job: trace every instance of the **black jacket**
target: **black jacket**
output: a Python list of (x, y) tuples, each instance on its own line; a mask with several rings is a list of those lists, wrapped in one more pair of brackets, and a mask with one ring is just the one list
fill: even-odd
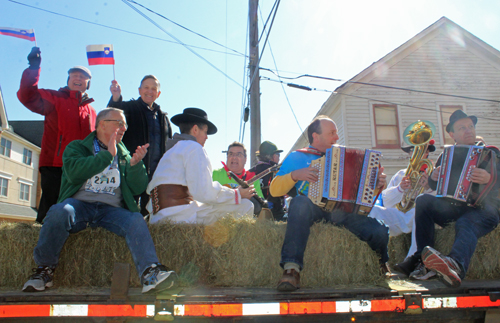
[[(113, 107), (123, 110), (128, 126), (128, 128), (124, 135), (122, 140), (128, 150), (133, 154), (138, 146), (141, 146), (150, 142), (148, 125), (146, 113), (148, 108), (146, 104), (141, 98), (135, 100), (123, 101), (121, 96), (119, 102), (114, 102), (111, 97), (107, 107)], [(166, 112), (162, 112), (159, 105), (153, 102), (153, 108), (158, 110), (158, 114), (160, 118), (161, 144), (161, 156), (166, 152), (166, 142), (168, 138), (172, 138), (172, 129)], [(151, 160), (148, 152), (143, 160), (150, 178), (152, 177), (151, 168)], [(160, 161), (156, 161), (156, 164)]]

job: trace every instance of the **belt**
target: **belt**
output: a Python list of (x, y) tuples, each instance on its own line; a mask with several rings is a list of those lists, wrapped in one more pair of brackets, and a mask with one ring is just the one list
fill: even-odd
[(155, 187), (151, 192), (151, 197), (153, 209), (153, 214), (155, 214), (161, 210), (165, 208), (176, 206), (188, 204), (194, 200), (190, 194), (189, 195), (188, 187), (186, 186), (174, 184), (162, 184)]

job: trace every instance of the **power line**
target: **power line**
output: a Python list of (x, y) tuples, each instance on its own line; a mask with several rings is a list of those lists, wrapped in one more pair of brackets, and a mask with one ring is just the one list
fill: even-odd
[[(380, 102), (393, 105), (404, 106), (427, 111), (439, 112), (440, 111), (432, 108), (426, 108), (418, 106), (401, 103), (378, 99), (354, 95), (345, 93), (322, 89), (313, 88), (305, 86), (292, 83), (287, 83), (283, 81), (279, 80), (275, 80), (265, 77), (261, 77), (261, 79), (280, 83), (285, 84), (291, 87), (302, 89), (306, 89), (309, 91), (317, 91), (328, 92), (333, 93), (337, 95), (343, 95), (363, 99), (370, 101)], [(500, 119), (491, 118), (487, 117), (479, 116), (475, 116), (479, 119), (488, 120), (493, 121), (500, 122)]]
[(427, 94), (451, 97), (465, 99), (484, 101), (491, 102), (500, 103), (500, 100), (495, 100), (480, 98), (448, 94), (436, 92), (419, 90), (390, 86), (372, 83), (352, 81), (326, 77), (319, 76), (307, 74), (305, 74), (295, 77), (285, 77), (281, 76), (270, 69), (266, 68), (260, 68), (260, 69), (269, 71), (274, 74), (280, 78), (287, 79), (296, 79), (304, 77), (308, 77), (327, 80), (342, 82), (357, 84), (379, 87), (390, 89), (406, 91)]
[(179, 27), (184, 29), (196, 35), (213, 43), (226, 49), (234, 52), (240, 55), (245, 56), (245, 54), (239, 52), (226, 46), (219, 43), (213, 40), (184, 26), (179, 24), (172, 20), (166, 17), (143, 5), (132, 0), (126, 0), (137, 5), (152, 13), (153, 13), (166, 20), (178, 26)]
[[(256, 65), (257, 67), (258, 68), (260, 69), (260, 67), (259, 67), (261, 59), (269, 36), (272, 28), (277, 11), (281, 0), (276, 0), (275, 2), (276, 6), (273, 6), (274, 10), (274, 13), (268, 33), (267, 33), (265, 42), (262, 50), (260, 54), (259, 55), (259, 59)], [(252, 76), (251, 74), (251, 80), (249, 84), (250, 84), (251, 87), (253, 83), (258, 71), (258, 70), (257, 68)]]
[(228, 75), (214, 65), (202, 56), (187, 46), (183, 42), (167, 31), (159, 25), (146, 15), (136, 8), (130, 3), (126, 0), (121, 1), (130, 7), (140, 15), (150, 22), (165, 33), (175, 40), (180, 44), (181, 44), (187, 49), (195, 55), (204, 61), (227, 78), (229, 79), (237, 85), (243, 88), (244, 87)]
[[(289, 107), (301, 132), (302, 136), (304, 136), (304, 139), (308, 140), (307, 139), (302, 128), (294, 111), (286, 91), (284, 85), (283, 87), (283, 83), (281, 83), (281, 86), (286, 99)], [(278, 69), (276, 61), (272, 50), (271, 44), (269, 41), (269, 47), (272, 59), (276, 69)], [(260, 5), (259, 7), (259, 12), (260, 10)], [(261, 16), (262, 18), (262, 13)]]
[[(25, 6), (34, 9), (56, 15), (71, 19), (90, 24), (110, 29), (130, 34), (148, 38), (162, 41), (167, 42), (178, 45), (181, 45), (177, 42), (173, 41), (155, 37), (130, 31), (97, 23), (78, 18), (59, 13), (26, 4), (12, 0), (7, 0), (16, 4)], [(246, 56), (243, 54), (237, 53), (239, 54), (230, 53), (212, 49), (191, 45), (184, 44), (185, 46), (213, 52), (222, 53), (227, 55), (240, 56)]]
[[(263, 35), (264, 35), (266, 28), (272, 13), (273, 12), (275, 7), (277, 3), (277, 1), (276, 0), (271, 9), (267, 19), (263, 26), (261, 34), (258, 40), (258, 42), (259, 44), (261, 40)], [(259, 9), (261, 16), (261, 21), (262, 19), (262, 13), (260, 7), (260, 3), (259, 5)]]

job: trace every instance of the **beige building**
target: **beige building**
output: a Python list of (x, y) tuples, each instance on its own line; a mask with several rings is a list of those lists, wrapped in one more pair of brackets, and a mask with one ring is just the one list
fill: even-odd
[(34, 221), (36, 218), (36, 210), (40, 194), (38, 164), (40, 153), (40, 144), (43, 131), (43, 121), (16, 121), (9, 124), (4, 106), (2, 97), (0, 91), (0, 221)]
[[(435, 161), (445, 144), (451, 144), (452, 140), (446, 132), (445, 127), (449, 119), (450, 112), (459, 109), (478, 117), (477, 135), (484, 137), (487, 144), (500, 146), (500, 137), (497, 132), (500, 127), (499, 103), (500, 99), (500, 52), (445, 17), (442, 18), (388, 54), (336, 89), (336, 93), (332, 94), (319, 110), (318, 115), (328, 115), (337, 123), (340, 138), (339, 143), (346, 146), (380, 150), (383, 154), (383, 165), (389, 180), (399, 169), (407, 168), (408, 156), (399, 148), (406, 145), (403, 140), (403, 133), (406, 127), (417, 120), (429, 120), (436, 126), (435, 138), (437, 151), (430, 157)], [(306, 136), (301, 136), (294, 145), (293, 150), (307, 146)]]

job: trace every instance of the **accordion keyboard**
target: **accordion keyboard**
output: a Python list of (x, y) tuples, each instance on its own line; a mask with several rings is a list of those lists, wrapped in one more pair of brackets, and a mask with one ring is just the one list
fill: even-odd
[(321, 207), (325, 204), (321, 202), (322, 200), (324, 176), (323, 176), (325, 164), (325, 157), (320, 158), (312, 161), (311, 163), (311, 167), (318, 170), (318, 181), (313, 183), (309, 182), (308, 193), (308, 197), (313, 203)]

